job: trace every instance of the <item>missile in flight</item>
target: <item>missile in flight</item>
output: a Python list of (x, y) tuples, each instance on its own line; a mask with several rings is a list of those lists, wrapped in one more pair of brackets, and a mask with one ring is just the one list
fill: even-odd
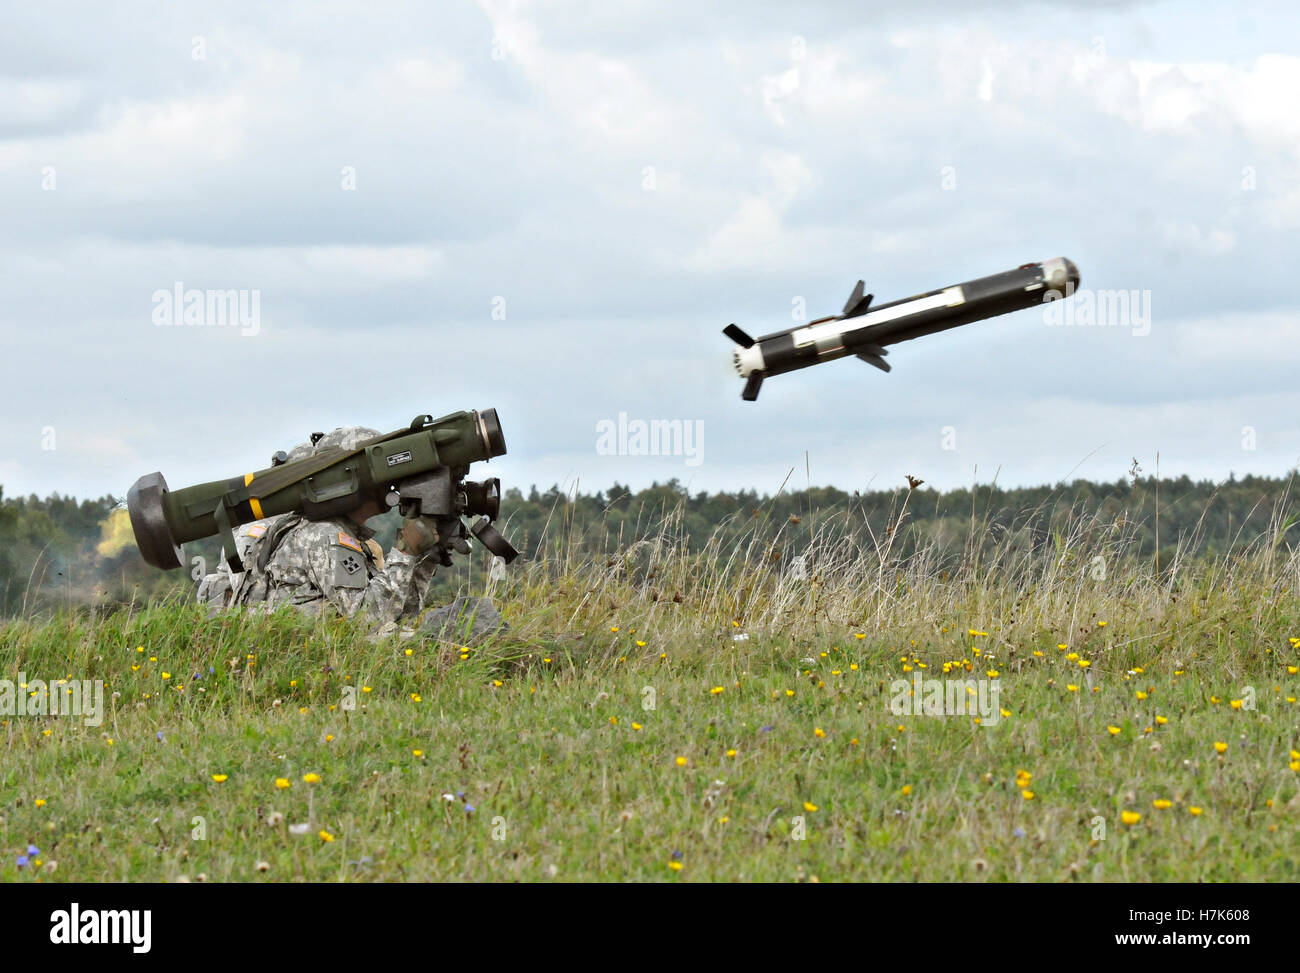
[(840, 314), (819, 319), (797, 327), (753, 338), (733, 323), (722, 331), (739, 346), (732, 354), (737, 373), (747, 381), (741, 398), (754, 402), (765, 378), (851, 355), (887, 373), (892, 368), (886, 360), (887, 346), (1072, 295), (1081, 280), (1077, 266), (1069, 258), (1058, 257), (881, 305), (871, 306), (873, 295), (865, 293), (864, 281), (859, 280)]

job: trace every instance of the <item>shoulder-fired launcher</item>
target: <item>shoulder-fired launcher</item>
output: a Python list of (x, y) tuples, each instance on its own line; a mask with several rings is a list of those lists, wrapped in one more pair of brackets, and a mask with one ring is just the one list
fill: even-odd
[(233, 538), (233, 527), (279, 514), (295, 512), (313, 520), (352, 513), (372, 499), (387, 508), (397, 506), (405, 516), (447, 517), (480, 516), (469, 531), (492, 553), (510, 562), (519, 554), (491, 523), (499, 516), (500, 480), (492, 478), (477, 482), (466, 480), (471, 464), (507, 453), (496, 410), (457, 412), (435, 420), (431, 415), (417, 416), (407, 428), (365, 439), (352, 448), (326, 447), (306, 457), (225, 480), (217, 480), (171, 491), (160, 471), (140, 477), (128, 492), (128, 509), (138, 548), (147, 563), (164, 570), (182, 566), (181, 544), (219, 534), (232, 571), (243, 571)]

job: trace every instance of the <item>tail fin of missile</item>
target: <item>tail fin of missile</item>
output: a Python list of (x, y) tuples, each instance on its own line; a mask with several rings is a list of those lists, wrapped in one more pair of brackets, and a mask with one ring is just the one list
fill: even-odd
[(882, 356), (887, 353), (884, 349), (877, 346), (871, 346), (872, 350), (862, 349), (856, 352), (856, 357), (873, 366), (885, 372), (891, 371), (891, 366)]
[(859, 280), (845, 305), (841, 318), (850, 318), (859, 316), (867, 312), (874, 295), (870, 294), (864, 295), (865, 285), (863, 280)]
[(755, 340), (735, 324), (728, 325), (722, 333), (744, 348), (750, 348), (755, 344)]
[(742, 393), (742, 399), (745, 401), (756, 401), (764, 378), (763, 372), (756, 371), (749, 374), (745, 387)]

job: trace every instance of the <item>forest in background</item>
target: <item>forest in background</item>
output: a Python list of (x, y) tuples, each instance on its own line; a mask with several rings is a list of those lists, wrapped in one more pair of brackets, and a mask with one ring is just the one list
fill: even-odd
[[(689, 494), (676, 480), (635, 491), (617, 483), (599, 493), (567, 493), (559, 488), (506, 491), (502, 505), (502, 529), (527, 558), (602, 556), (633, 551), (647, 538), (695, 553), (711, 545), (725, 551), (743, 542), (745, 555), (790, 565), (818, 545), (852, 543), (866, 556), (887, 544), (895, 556), (925, 549), (938, 568), (977, 556), (982, 548), (1012, 545), (1028, 551), (1062, 547), (1064, 534), (1124, 532), (1126, 554), (1160, 566), (1241, 552), (1262, 538), (1285, 544), (1297, 515), (1291, 477), (1232, 477), (1219, 484), (1184, 477), (1158, 480), (1137, 473), (1108, 484), (1079, 480), (1062, 485), (1005, 489), (994, 485), (938, 492), (927, 488), (848, 492), (832, 487), (788, 488), (774, 496), (748, 491)], [(80, 500), (63, 496), (6, 498), (0, 487), (0, 613), (11, 615), (59, 605), (138, 603), (191, 586), (195, 567), (165, 573), (145, 565), (135, 548), (128, 521), (114, 497)], [(434, 583), (447, 592), (471, 580), (485, 558), (476, 547), (476, 566), (463, 560)], [(198, 565), (210, 571), (219, 551), (215, 538), (186, 546), (186, 558), (202, 558)], [(386, 550), (396, 531), (395, 513), (371, 522)]]

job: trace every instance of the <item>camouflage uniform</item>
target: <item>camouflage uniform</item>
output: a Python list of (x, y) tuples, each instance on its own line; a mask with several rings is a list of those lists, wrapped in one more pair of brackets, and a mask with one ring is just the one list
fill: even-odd
[(380, 567), (366, 542), (374, 533), (342, 516), (319, 521), (300, 520), (283, 535), (262, 572), (251, 566), (234, 598), (233, 604), (264, 604), (267, 612), (285, 604), (304, 611), (319, 611), (327, 606), (348, 617), (362, 610), (384, 622), (418, 614), (422, 608), (424, 593), (433, 575), (436, 559), (431, 554), (416, 558), (393, 549)]
[[(229, 606), (247, 572), (232, 572), (223, 549), (215, 572), (204, 576), (200, 582), (197, 593), (197, 601), (220, 607)], [(233, 529), (236, 548), (242, 563), (246, 566), (255, 564), (264, 538), (285, 517), (282, 515), (238, 526)]]
[[(285, 604), (306, 612), (318, 612), (328, 607), (347, 617), (363, 610), (382, 622), (418, 615), (437, 561), (432, 551), (417, 558), (394, 549), (384, 558), (369, 529), (342, 516), (313, 522), (294, 514), (284, 514), (238, 528), (235, 541), (246, 570), (238, 574), (230, 572), (223, 552), (217, 573), (205, 577), (199, 588), (199, 601), (218, 605), (259, 605), (269, 612)], [(353, 448), (358, 441), (378, 434), (363, 427), (343, 427), (327, 435), (316, 444), (301, 444), (288, 455), (291, 462), (330, 446)], [(274, 542), (269, 558), (263, 558), (263, 545)]]

